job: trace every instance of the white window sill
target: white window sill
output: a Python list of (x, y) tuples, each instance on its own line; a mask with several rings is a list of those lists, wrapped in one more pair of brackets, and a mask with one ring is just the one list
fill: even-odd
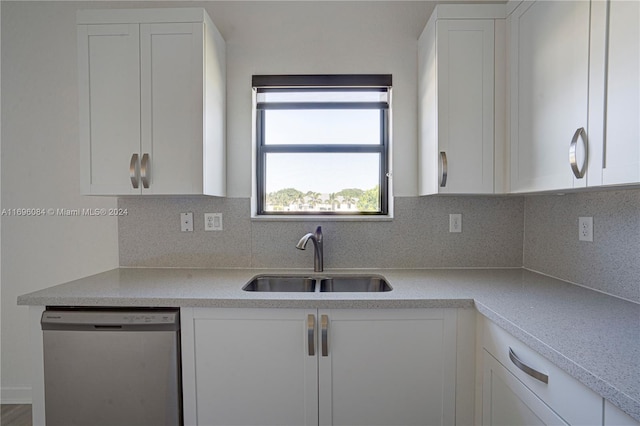
[(291, 222), (295, 221), (306, 222), (340, 222), (389, 222), (393, 220), (393, 215), (377, 215), (373, 216), (363, 215), (346, 215), (344, 216), (318, 215), (252, 215), (251, 220), (258, 222), (262, 221), (267, 222)]

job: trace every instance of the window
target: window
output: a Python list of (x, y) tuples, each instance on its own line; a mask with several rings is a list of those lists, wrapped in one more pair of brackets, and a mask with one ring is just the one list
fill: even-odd
[(253, 85), (256, 95), (256, 181), (257, 215), (387, 215), (389, 211), (389, 115), (391, 75), (299, 75), (295, 76), (253, 76)]

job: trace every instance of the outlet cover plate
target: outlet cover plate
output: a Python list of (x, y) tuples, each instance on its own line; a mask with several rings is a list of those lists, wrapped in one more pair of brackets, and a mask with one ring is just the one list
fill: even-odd
[(593, 217), (579, 217), (579, 241), (593, 242)]

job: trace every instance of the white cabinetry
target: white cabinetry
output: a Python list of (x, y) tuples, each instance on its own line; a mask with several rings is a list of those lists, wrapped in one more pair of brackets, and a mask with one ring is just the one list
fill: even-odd
[(224, 147), (225, 105), (225, 42), (204, 10), (195, 9), (87, 10), (78, 12), (78, 47), (81, 167), (81, 188), (84, 195), (187, 194), (225, 195), (225, 151)]
[(182, 309), (183, 368), (185, 424), (216, 425), (384, 425), (451, 424), (455, 423), (456, 345), (456, 309), (402, 310), (229, 309)]
[(634, 1), (613, 0), (609, 2), (608, 44), (606, 88), (606, 110), (605, 133), (602, 151), (602, 158), (598, 157), (599, 162), (592, 165), (597, 171), (602, 170), (601, 182), (594, 180), (594, 184), (610, 185), (640, 183), (640, 177), (640, 54), (640, 2)]
[(613, 0), (609, 1), (524, 1), (518, 5), (508, 19), (510, 102), (509, 114), (511, 161), (511, 192), (533, 192), (640, 183), (640, 128), (637, 123), (640, 112), (640, 29), (640, 4), (635, 1)]
[(482, 425), (487, 426), (501, 425), (518, 426), (551, 425), (566, 425), (566, 423), (530, 390), (493, 357), (486, 352), (484, 356), (483, 391), (483, 411)]
[[(190, 407), (185, 403), (185, 424), (214, 425), (318, 425), (317, 405), (318, 393), (317, 357), (308, 353), (307, 319), (310, 314), (315, 321), (315, 311), (291, 309), (194, 309), (192, 346), (183, 351), (183, 365), (195, 363), (195, 376), (184, 380), (185, 396), (189, 385), (195, 384), (196, 418), (191, 417)], [(182, 323), (183, 330), (190, 325), (183, 314)]]
[(487, 6), (445, 5), (436, 7), (419, 40), (419, 195), (443, 193), (486, 193), (502, 192), (502, 148), (504, 137), (504, 52), (504, 18), (504, 10), (502, 6)]
[(482, 422), (484, 426), (497, 425), (562, 425), (566, 424), (581, 425), (602, 425), (603, 399), (543, 357), (496, 325), (483, 317), (479, 316), (482, 330), (482, 353), (484, 373), (482, 389)]
[(584, 166), (586, 140), (590, 134), (588, 117), (589, 85), (589, 57), (590, 5), (589, 1), (524, 1), (509, 18), (510, 112), (511, 170), (511, 192), (524, 192), (563, 189), (586, 186), (586, 179), (576, 179), (569, 163), (569, 152), (570, 144), (578, 129), (584, 129), (583, 138), (576, 139), (577, 157), (577, 167), (580, 171)]
[(640, 426), (640, 422), (637, 421), (609, 402), (605, 400), (604, 409), (604, 426)]

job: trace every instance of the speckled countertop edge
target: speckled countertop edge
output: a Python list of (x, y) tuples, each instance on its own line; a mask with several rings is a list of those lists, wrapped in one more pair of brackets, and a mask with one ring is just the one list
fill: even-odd
[(394, 288), (387, 293), (261, 293), (241, 291), (242, 286), (256, 275), (267, 274), (319, 275), (300, 270), (157, 268), (119, 268), (18, 297), (18, 305), (63, 306), (148, 306), (203, 307), (367, 309), (386, 308), (475, 308), (482, 314), (543, 355), (560, 368), (640, 422), (640, 368), (634, 360), (640, 359), (640, 305), (612, 297), (536, 273), (521, 269), (330, 270), (319, 274), (379, 274), (384, 276)]

